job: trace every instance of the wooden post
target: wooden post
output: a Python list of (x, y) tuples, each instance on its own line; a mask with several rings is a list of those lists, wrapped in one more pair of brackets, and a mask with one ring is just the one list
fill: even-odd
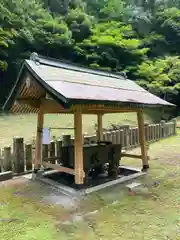
[(56, 156), (58, 157), (57, 162), (59, 165), (61, 163), (62, 159), (61, 160), (62, 156), (62, 140), (60, 139), (59, 138), (56, 142)]
[(72, 145), (71, 135), (63, 135), (62, 138), (62, 142), (63, 146), (68, 146)]
[(176, 119), (171, 120), (173, 121), (173, 135), (176, 135), (177, 122)]
[(139, 131), (139, 136), (141, 151), (142, 158), (142, 162), (143, 166), (142, 171), (146, 171), (149, 167), (148, 160), (147, 149), (145, 135), (144, 119), (143, 112), (141, 111), (139, 112), (137, 112), (138, 125)]
[(75, 183), (79, 185), (79, 186), (84, 183), (84, 177), (83, 160), (83, 144), (82, 127), (82, 114), (80, 109), (77, 109), (74, 114), (74, 118), (75, 136), (75, 144), (74, 142), (75, 148)]
[(0, 172), (4, 171), (3, 170), (2, 163), (3, 165), (3, 159), (1, 151), (1, 148), (0, 151)]
[(26, 171), (32, 170), (32, 144), (26, 144), (25, 147), (25, 157)]
[(44, 159), (47, 159), (49, 155), (49, 145), (47, 144), (43, 144), (42, 147), (42, 158), (44, 162)]
[(163, 120), (162, 119), (160, 123), (161, 129), (161, 138), (164, 138), (165, 134), (165, 121)]
[(23, 173), (24, 171), (24, 139), (22, 138), (14, 138), (13, 141), (13, 155), (14, 165), (14, 169), (15, 173)]
[(12, 171), (12, 160), (11, 151), (11, 147), (5, 147), (4, 150), (4, 156), (2, 164), (2, 167), (4, 171)]
[(103, 129), (102, 118), (103, 114), (98, 114), (97, 117), (98, 126), (97, 133), (97, 140), (99, 141), (103, 141)]
[[(55, 148), (55, 141), (53, 140), (51, 140), (49, 147), (50, 158), (55, 158), (56, 153)], [(54, 159), (50, 161), (52, 162), (51, 163), (55, 164), (55, 159)]]
[(35, 155), (34, 170), (35, 174), (41, 167), (42, 165), (42, 138), (43, 130), (44, 116), (42, 107), (40, 106), (38, 114), (37, 125), (37, 129), (36, 144)]

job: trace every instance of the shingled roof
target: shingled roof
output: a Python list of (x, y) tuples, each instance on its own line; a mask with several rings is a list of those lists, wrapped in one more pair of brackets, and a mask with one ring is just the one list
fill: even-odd
[(18, 78), (3, 108), (4, 110), (11, 108), (13, 103), (16, 99), (22, 85), (29, 77), (39, 84), (41, 91), (29, 94), (29, 97), (33, 97), (32, 94), (37, 98), (41, 97), (40, 95), (44, 92), (48, 93), (53, 98), (65, 107), (69, 107), (73, 104), (78, 103), (82, 103), (84, 104), (89, 103), (112, 104), (119, 104), (127, 106), (145, 107), (170, 106), (174, 106), (174, 105), (150, 93), (138, 85), (133, 81), (127, 79), (120, 74), (116, 74), (112, 73), (85, 68), (62, 62), (55, 59), (46, 58), (33, 53), (31, 56), (30, 60), (25, 60)]

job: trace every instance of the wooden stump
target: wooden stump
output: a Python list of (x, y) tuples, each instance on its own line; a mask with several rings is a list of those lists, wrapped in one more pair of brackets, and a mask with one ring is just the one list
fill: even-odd
[(13, 155), (14, 169), (15, 173), (23, 173), (24, 171), (24, 139), (22, 138), (14, 138), (13, 141)]

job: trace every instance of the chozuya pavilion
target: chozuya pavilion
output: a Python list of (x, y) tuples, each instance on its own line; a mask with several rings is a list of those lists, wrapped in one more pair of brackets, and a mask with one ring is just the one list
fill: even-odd
[[(143, 172), (149, 168), (147, 149), (145, 139), (145, 134), (143, 114), (144, 109), (149, 108), (166, 107), (164, 106), (172, 107), (174, 105), (150, 93), (139, 86), (134, 82), (118, 74), (95, 70), (61, 62), (59, 60), (47, 58), (33, 53), (29, 60), (25, 60), (20, 71), (19, 76), (12, 89), (3, 107), (3, 111), (8, 111), (12, 113), (37, 113), (37, 132), (35, 156), (34, 171), (36, 174), (42, 166), (49, 167), (53, 169), (73, 175), (76, 186), (81, 186), (84, 182), (86, 175), (84, 164), (82, 124), (82, 114), (93, 114), (97, 115), (97, 123), (98, 127), (97, 134), (97, 138), (99, 145), (103, 139), (103, 115), (113, 113), (135, 112), (137, 115), (141, 151), (142, 167)], [(73, 167), (68, 167), (61, 164), (54, 164), (42, 161), (42, 134), (44, 114), (48, 113), (69, 114), (74, 114), (74, 136)]]

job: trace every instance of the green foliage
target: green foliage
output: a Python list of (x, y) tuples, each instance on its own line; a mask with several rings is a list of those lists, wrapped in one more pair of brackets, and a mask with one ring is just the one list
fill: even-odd
[(180, 9), (174, 8), (169, 8), (171, 9), (165, 9), (163, 12), (159, 12), (157, 15), (155, 30), (164, 36), (167, 42), (167, 46), (169, 50), (170, 51), (175, 54), (180, 54)]
[(8, 49), (9, 45), (13, 43), (12, 40), (13, 36), (15, 36), (16, 32), (11, 30), (11, 29), (8, 31), (4, 29), (1, 26), (0, 29), (0, 60), (1, 58), (0, 63), (0, 68), (3, 72), (4, 71), (7, 69), (8, 64), (6, 60), (1, 60), (6, 57), (6, 49)]
[[(126, 72), (129, 78), (135, 80), (144, 87), (154, 93), (163, 97), (168, 94), (173, 102), (178, 103), (179, 99), (179, 58), (174, 56), (180, 56), (180, 0), (70, 0), (10, 0), (0, 0), (0, 83), (9, 81), (5, 85), (6, 96), (14, 81), (23, 59), (29, 57), (30, 53), (35, 51), (43, 55), (59, 58), (63, 58), (99, 69), (114, 71)], [(5, 101), (0, 99), (0, 106)]]
[(143, 87), (149, 90), (155, 94), (162, 96), (164, 96), (168, 94), (172, 95), (176, 95), (180, 93), (180, 60), (179, 56), (168, 56), (168, 57), (161, 59), (154, 60), (150, 61), (150, 60), (144, 62), (140, 65), (138, 67), (136, 75), (137, 75), (138, 83)]
[(141, 61), (144, 57), (148, 49), (141, 47), (141, 41), (135, 37), (135, 34), (130, 25), (126, 25), (121, 22), (112, 21), (110, 22), (96, 24), (92, 31), (92, 35), (87, 39), (80, 43), (76, 49), (77, 54), (83, 58), (86, 62), (92, 66), (94, 65), (102, 67), (109, 67), (113, 70), (121, 70), (130, 65), (132, 65), (136, 62)]
[(73, 39), (78, 42), (82, 41), (86, 38), (90, 36), (91, 32), (91, 28), (94, 20), (92, 16), (90, 16), (84, 12), (83, 12), (81, 8), (77, 8), (75, 9), (71, 9), (65, 18), (65, 20), (67, 23), (72, 33)]
[(105, 5), (103, 6), (105, 7), (100, 10), (101, 17), (102, 16), (107, 19), (113, 20), (117, 19), (115, 20), (122, 20), (123, 15), (124, 15), (126, 10), (125, 7), (125, 2), (121, 0), (112, 0), (110, 1), (106, 1)]

